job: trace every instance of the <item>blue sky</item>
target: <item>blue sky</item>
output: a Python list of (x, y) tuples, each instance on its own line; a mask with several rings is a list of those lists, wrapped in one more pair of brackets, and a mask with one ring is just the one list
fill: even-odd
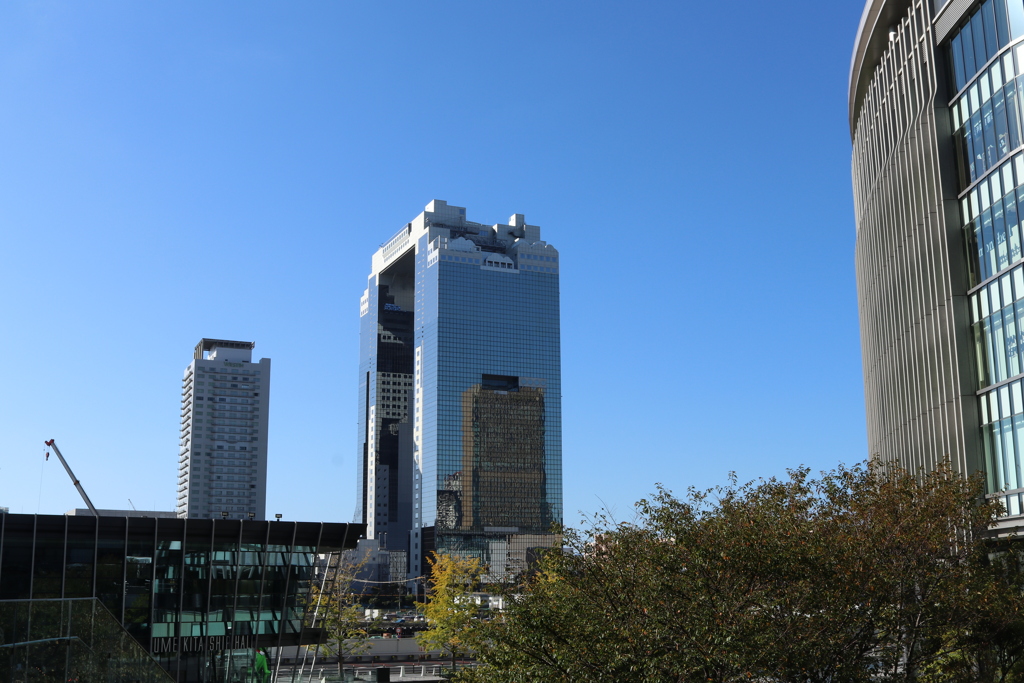
[(43, 463), (43, 440), (55, 438), (97, 507), (171, 509), (175, 498), (180, 377), (201, 337), (256, 340), (256, 356), (273, 358), (268, 507), (288, 519), (350, 521), (354, 510), (358, 304), (374, 249), (436, 198), (467, 207), (468, 219), (491, 224), (522, 212), (561, 253), (565, 518), (570, 524), (606, 505), (621, 520), (658, 482), (675, 491), (723, 483), (731, 470), (743, 479), (780, 474), (802, 463), (821, 470), (867, 456), (853, 258), (854, 232), (846, 100), (850, 53), (863, 3), (859, 0), (764, 2), (549, 2), (7, 2), (0, 4), (0, 435), (0, 504), (16, 512), (60, 513), (83, 504), (57, 462)]

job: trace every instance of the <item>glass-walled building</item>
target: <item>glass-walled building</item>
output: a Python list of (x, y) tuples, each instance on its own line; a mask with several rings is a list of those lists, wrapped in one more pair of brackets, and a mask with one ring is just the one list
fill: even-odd
[(929, 467), (947, 456), (959, 472), (985, 472), (989, 495), (1001, 498), (1007, 509), (1006, 527), (1013, 527), (1024, 513), (1024, 404), (1021, 381), (1024, 377), (1024, 268), (1021, 258), (1024, 190), (1024, 0), (869, 0), (865, 6), (852, 60), (850, 82), (850, 122), (853, 141), (853, 175), (857, 228), (856, 257), (870, 455), (899, 461), (908, 468)]
[(374, 253), (368, 286), (361, 300), (358, 451), (360, 467), (357, 517), (368, 525), (367, 535), (392, 553), (407, 553), (410, 577), (424, 573), (424, 554), (435, 551), (480, 557), (496, 581), (525, 569), (536, 550), (557, 542), (550, 529), (562, 518), (559, 253), (518, 213), (505, 224), (486, 225), (466, 220), (466, 209), (436, 200)]
[(223, 520), (0, 514), (0, 605), (5, 601), (40, 601), (94, 598), (178, 681), (247, 681), (257, 647), (275, 648), (319, 642), (321, 633), (304, 625), (305, 603), (314, 575), (315, 555), (354, 548), (365, 527), (349, 524)]

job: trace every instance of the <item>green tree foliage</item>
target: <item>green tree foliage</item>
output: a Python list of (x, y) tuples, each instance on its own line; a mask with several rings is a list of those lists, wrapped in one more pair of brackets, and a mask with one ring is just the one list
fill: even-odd
[(680, 500), (664, 490), (639, 504), (637, 522), (625, 524), (598, 517), (584, 533), (566, 530), (564, 550), (547, 553), (537, 573), (520, 584), (501, 621), (476, 628), (477, 656), (488, 666), (461, 673), (462, 680), (525, 681), (769, 681), (839, 683), (918, 681), (1012, 681), (1021, 668), (1021, 631), (1024, 621), (1017, 554), (983, 540), (1000, 511), (997, 504), (981, 497), (981, 480), (961, 478), (946, 467), (916, 477), (893, 467), (859, 466), (811, 478), (807, 469), (792, 470), (789, 477), (689, 492)]
[(425, 650), (441, 650), (451, 656), (454, 668), (455, 658), (476, 648), (479, 644), (475, 639), (479, 607), (470, 595), (480, 587), (480, 578), (486, 569), (478, 558), (432, 553), (428, 560), (431, 569), (429, 578), (427, 602), (417, 604), (426, 618), (429, 628), (415, 636)]
[(338, 656), (339, 672), (343, 671), (345, 657), (364, 653), (368, 649), (367, 636), (368, 624), (365, 617), (365, 611), (361, 602), (364, 596), (356, 590), (362, 590), (363, 582), (356, 579), (366, 566), (366, 557), (361, 561), (352, 561), (346, 554), (332, 554), (323, 576), (311, 586), (306, 612), (310, 626), (324, 629), (327, 641), (323, 646), (329, 654)]

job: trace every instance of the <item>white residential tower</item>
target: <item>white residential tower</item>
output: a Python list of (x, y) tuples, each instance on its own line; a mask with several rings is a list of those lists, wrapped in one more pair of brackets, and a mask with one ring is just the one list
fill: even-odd
[(192, 518), (265, 519), (269, 393), (271, 362), (268, 357), (252, 362), (253, 342), (204, 339), (195, 346), (194, 360), (185, 369), (182, 387), (181, 427), (177, 500), (177, 517)]

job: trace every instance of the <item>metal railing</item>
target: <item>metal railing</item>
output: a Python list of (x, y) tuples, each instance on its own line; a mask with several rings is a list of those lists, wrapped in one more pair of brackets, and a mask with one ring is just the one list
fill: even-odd
[(64, 683), (68, 681), (103, 681), (107, 683), (169, 683), (173, 680), (148, 652), (121, 626), (110, 612), (95, 598), (16, 600), (0, 601), (0, 680), (16, 682)]

